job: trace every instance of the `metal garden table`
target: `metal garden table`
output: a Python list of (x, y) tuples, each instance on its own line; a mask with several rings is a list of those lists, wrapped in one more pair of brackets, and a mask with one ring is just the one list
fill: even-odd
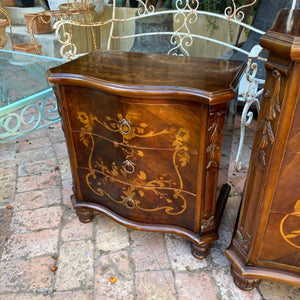
[(58, 122), (60, 118), (58, 114), (56, 99), (52, 88), (45, 75), (46, 70), (50, 68), (66, 62), (64, 59), (54, 58), (0, 49), (0, 143), (7, 142), (26, 134)]

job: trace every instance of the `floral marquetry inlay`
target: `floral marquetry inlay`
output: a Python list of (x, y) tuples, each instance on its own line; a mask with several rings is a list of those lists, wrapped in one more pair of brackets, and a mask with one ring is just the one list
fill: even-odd
[[(177, 215), (183, 213), (186, 209), (187, 205), (186, 200), (182, 192), (183, 184), (180, 168), (187, 166), (190, 161), (189, 149), (187, 145), (190, 139), (190, 133), (188, 129), (182, 128), (177, 128), (164, 129), (158, 132), (150, 129), (147, 123), (133, 124), (130, 120), (130, 116), (126, 115), (118, 114), (116, 120), (108, 116), (103, 121), (98, 119), (95, 115), (86, 113), (82, 111), (78, 111), (77, 117), (83, 125), (81, 129), (80, 140), (90, 151), (88, 164), (89, 172), (86, 176), (86, 183), (93, 192), (100, 197), (105, 196), (115, 203), (121, 204), (130, 209), (137, 209), (152, 212), (160, 210), (164, 210), (168, 215)], [(128, 143), (133, 137), (144, 138), (167, 134), (173, 138), (171, 144), (173, 148), (172, 164), (178, 179), (178, 182), (168, 178), (168, 174), (163, 174), (151, 180), (146, 170), (135, 171), (135, 167), (144, 156), (143, 149), (139, 149), (128, 146)], [(110, 131), (119, 132), (122, 136), (123, 145), (116, 142), (111, 143), (113, 147), (121, 149), (126, 159), (121, 166), (114, 162), (109, 167), (99, 155), (96, 159), (92, 159), (95, 148), (94, 137), (92, 133), (96, 124), (100, 125)], [(111, 183), (120, 186), (121, 194), (119, 199), (116, 199), (107, 192), (106, 186)], [(152, 198), (157, 199), (155, 207), (147, 207), (143, 206), (143, 199), (151, 192)], [(127, 175), (133, 173), (130, 185), (121, 183), (126, 183)], [(122, 182), (118, 180), (122, 177)], [(134, 164), (131, 160), (135, 161)]]
[(282, 220), (280, 226), (280, 231), (281, 235), (287, 243), (296, 248), (300, 249), (300, 200), (298, 200), (295, 205), (294, 207), (294, 211), (291, 213), (286, 215)]
[[(83, 124), (81, 138), (84, 144), (88, 147), (88, 140), (85, 140), (85, 132), (93, 132), (94, 125), (97, 123), (105, 128), (110, 131), (115, 132), (121, 132), (123, 139), (123, 143), (126, 144), (132, 139), (136, 137), (143, 137), (141, 138), (151, 137), (164, 134), (169, 133), (169, 131), (165, 129), (159, 132), (155, 132), (152, 130), (147, 130), (148, 125), (142, 122), (139, 124), (131, 124), (128, 116), (126, 114), (125, 118), (122, 114), (117, 114), (117, 119), (107, 116), (104, 120), (100, 120), (93, 114), (88, 115), (87, 113), (82, 111), (78, 111), (77, 116), (81, 123)], [(127, 120), (126, 124), (124, 124), (124, 120)], [(128, 129), (124, 129), (126, 125)]]

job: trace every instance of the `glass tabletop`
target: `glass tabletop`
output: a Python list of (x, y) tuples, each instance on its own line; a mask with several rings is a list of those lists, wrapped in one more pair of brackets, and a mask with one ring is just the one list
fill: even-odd
[(15, 103), (23, 99), (33, 96), (37, 93), (47, 89), (52, 86), (48, 81), (45, 73), (49, 68), (54, 67), (67, 61), (62, 59), (30, 54), (7, 50), (0, 49), (0, 109), (10, 104)]

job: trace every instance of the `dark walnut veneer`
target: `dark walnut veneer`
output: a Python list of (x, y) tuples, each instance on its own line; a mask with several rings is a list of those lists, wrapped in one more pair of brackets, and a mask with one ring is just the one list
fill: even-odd
[(273, 26), (260, 40), (260, 44), (269, 51), (269, 58), (265, 66), (267, 71), (265, 87), (256, 129), (247, 178), (244, 191), (240, 213), (237, 224), (230, 247), (225, 252), (232, 265), (231, 270), (236, 284), (241, 288), (247, 290), (252, 289), (262, 279), (269, 279), (300, 286), (300, 10), (282, 10)]
[[(228, 102), (235, 98), (235, 89), (244, 66), (243, 62), (213, 59), (178, 57), (164, 55), (108, 51), (103, 52), (97, 51), (48, 71), (49, 82), (54, 83), (71, 163), (74, 186), (73, 204), (81, 221), (86, 222), (91, 221), (93, 209), (102, 212), (120, 223), (135, 229), (175, 233), (186, 237), (193, 241), (193, 254), (198, 258), (206, 257), (210, 242), (218, 238), (218, 226), (230, 188), (226, 184), (230, 150), (233, 120), (228, 115)], [(221, 159), (223, 134), (226, 141)], [(224, 122), (228, 131), (224, 131)]]

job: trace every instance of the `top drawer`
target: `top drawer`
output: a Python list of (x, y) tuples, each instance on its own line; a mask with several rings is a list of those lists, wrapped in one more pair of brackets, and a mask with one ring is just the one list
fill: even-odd
[(135, 147), (176, 149), (181, 146), (180, 150), (194, 153), (198, 153), (199, 145), (199, 139), (201, 128), (201, 119), (205, 105), (193, 105), (169, 104), (162, 100), (159, 104), (151, 103), (131, 103), (130, 99), (109, 94), (91, 88), (72, 86), (64, 86), (65, 95), (71, 126), (71, 131), (87, 132), (104, 137), (109, 140)]

